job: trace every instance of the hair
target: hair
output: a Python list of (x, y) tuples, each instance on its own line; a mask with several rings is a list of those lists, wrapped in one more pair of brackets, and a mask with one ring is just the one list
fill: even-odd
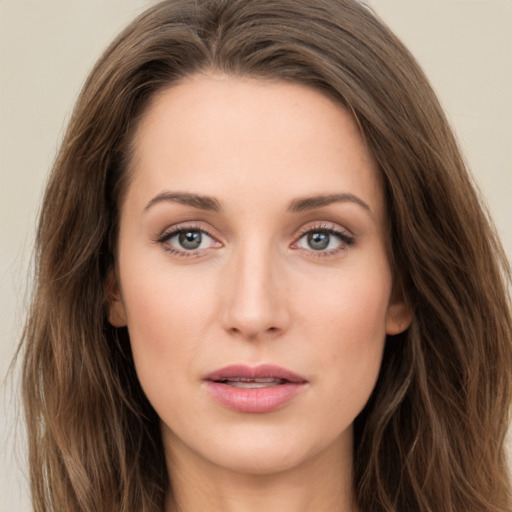
[(173, 0), (160, 3), (145, 11), (114, 40), (94, 67), (81, 92), (47, 186), (37, 234), (35, 291), (23, 337), (23, 393), (28, 430), (31, 487), (35, 511), (117, 512), (162, 512), (165, 493), (170, 492), (158, 418), (137, 381), (126, 328), (115, 328), (107, 321), (106, 279), (114, 264), (119, 208), (130, 179), (128, 171), (134, 134), (154, 95), (189, 76), (204, 72), (303, 84), (332, 97), (352, 113), (383, 177), (391, 241), (390, 256), (396, 286), (403, 292), (415, 315), (408, 331), (387, 339), (380, 376), (371, 398), (355, 422), (353, 467), (356, 498), (362, 512), (506, 512), (512, 508), (504, 445), (511, 399), (512, 335), (508, 263), (471, 180), (453, 134), (426, 77), (405, 47), (369, 9), (354, 0)]

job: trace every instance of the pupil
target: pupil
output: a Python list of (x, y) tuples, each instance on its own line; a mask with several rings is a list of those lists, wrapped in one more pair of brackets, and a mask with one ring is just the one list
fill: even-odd
[(307, 238), (309, 246), (315, 250), (322, 250), (327, 248), (329, 244), (330, 238), (330, 234), (323, 232), (316, 232), (308, 234)]
[(202, 237), (201, 232), (197, 231), (188, 231), (186, 232), (181, 232), (179, 235), (179, 242), (182, 247), (189, 250), (197, 249), (201, 245)]

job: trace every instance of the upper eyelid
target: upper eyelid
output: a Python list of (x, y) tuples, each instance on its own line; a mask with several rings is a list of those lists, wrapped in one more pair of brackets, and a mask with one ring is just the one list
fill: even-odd
[(206, 229), (190, 224), (186, 225), (171, 226), (165, 229), (160, 235), (155, 238), (154, 242), (162, 247), (163, 250), (174, 255), (175, 256), (180, 258), (189, 257), (198, 257), (212, 247), (204, 248), (200, 248), (188, 250), (183, 248), (176, 247), (169, 243), (169, 241), (180, 233), (186, 231), (199, 231), (207, 235), (213, 241), (222, 245), (222, 243), (208, 231)]
[(157, 238), (160, 240), (168, 238), (181, 232), (189, 230), (192, 231), (199, 231), (217, 240), (217, 237), (209, 230), (204, 227), (192, 222), (193, 223), (187, 223), (170, 226), (161, 231)]
[(335, 233), (342, 233), (346, 234), (350, 236), (354, 236), (352, 232), (347, 228), (344, 227), (337, 223), (329, 221), (324, 221), (314, 222), (314, 221), (306, 224), (297, 230), (294, 236), (296, 237), (300, 237), (309, 232), (314, 231), (322, 231), (322, 230)]
[[(310, 232), (321, 231), (327, 232), (337, 237), (345, 248), (354, 244), (356, 239), (353, 233), (348, 229), (336, 223), (330, 222), (318, 222), (320, 223), (305, 224), (295, 236), (291, 246), (298, 244), (303, 237)], [(336, 248), (334, 249), (328, 249), (316, 251), (310, 251), (318, 257), (322, 255), (337, 253), (341, 248)]]
[[(204, 226), (202, 222), (197, 222), (191, 221), (169, 226), (160, 232), (155, 238), (155, 242), (163, 242), (180, 232), (188, 230), (196, 230), (205, 234), (218, 242), (222, 243), (219, 235), (215, 234), (215, 230)], [(300, 227), (292, 236), (292, 243), (296, 243), (299, 239), (309, 232), (317, 230), (318, 231), (322, 230), (336, 234), (344, 234), (348, 237), (354, 238), (353, 233), (348, 229), (335, 222), (329, 221), (311, 221)]]

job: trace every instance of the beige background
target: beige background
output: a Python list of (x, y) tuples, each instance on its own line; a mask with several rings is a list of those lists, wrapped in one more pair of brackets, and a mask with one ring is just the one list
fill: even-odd
[[(17, 401), (11, 379), (4, 380), (19, 334), (26, 301), (27, 277), (36, 215), (44, 183), (75, 98), (88, 71), (101, 51), (119, 29), (149, 2), (142, 0), (0, 0), (0, 379), (0, 512), (24, 512), (29, 510), (23, 447), (23, 429), (16, 421)], [(426, 70), (454, 126), (476, 179), (490, 207), (510, 260), (512, 256), (512, 36), (512, 0), (368, 0), (370, 4), (406, 43)]]

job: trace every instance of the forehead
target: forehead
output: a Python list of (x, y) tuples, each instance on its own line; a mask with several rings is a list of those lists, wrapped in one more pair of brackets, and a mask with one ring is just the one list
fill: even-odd
[(334, 100), (311, 88), (293, 83), (215, 75), (195, 75), (162, 91), (154, 97), (139, 126), (134, 141), (134, 155), (131, 168), (133, 174), (130, 188), (149, 196), (164, 188), (192, 191), (222, 198), (230, 192), (261, 194), (267, 201), (285, 196), (303, 196), (315, 193), (349, 192), (361, 195), (378, 209), (382, 207), (382, 188), (375, 163), (362, 138), (357, 124), (350, 113)]

